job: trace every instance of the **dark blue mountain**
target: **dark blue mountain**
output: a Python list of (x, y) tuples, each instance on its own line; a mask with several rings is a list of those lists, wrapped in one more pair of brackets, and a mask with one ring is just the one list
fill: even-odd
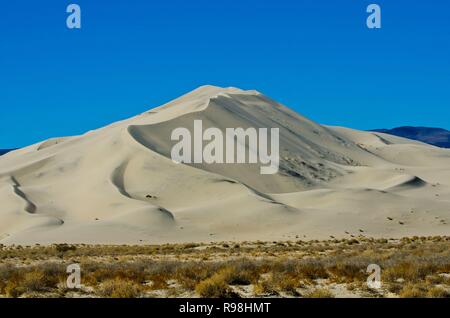
[(5, 154), (15, 149), (0, 149), (0, 156)]
[(450, 131), (440, 128), (418, 127), (405, 126), (391, 129), (376, 129), (371, 131), (386, 133), (397, 136), (420, 141), (426, 143), (436, 146), (444, 148), (450, 148)]

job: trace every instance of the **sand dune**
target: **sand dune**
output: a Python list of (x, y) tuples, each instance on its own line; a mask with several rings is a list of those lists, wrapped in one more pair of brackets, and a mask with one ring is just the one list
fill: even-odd
[[(152, 243), (231, 240), (268, 240), (296, 238), (314, 239), (363, 235), (378, 237), (397, 237), (409, 235), (450, 235), (450, 150), (438, 148), (415, 141), (380, 133), (358, 131), (346, 128), (321, 126), (256, 91), (204, 86), (169, 103), (137, 116), (79, 136), (53, 139), (8, 153), (0, 158), (0, 243)], [(172, 147), (176, 142), (171, 140), (171, 133), (177, 126), (192, 129), (194, 120), (202, 120), (204, 128), (216, 127), (222, 130), (230, 127), (280, 128), (280, 159), (278, 174), (260, 175), (260, 164), (176, 164), (170, 157)]]

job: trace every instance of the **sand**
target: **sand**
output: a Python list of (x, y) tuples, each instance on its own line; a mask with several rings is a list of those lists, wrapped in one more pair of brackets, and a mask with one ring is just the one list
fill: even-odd
[[(79, 136), (52, 139), (0, 156), (0, 244), (94, 243), (109, 244), (131, 244), (259, 240), (268, 240), (346, 238), (359, 235), (394, 238), (416, 235), (450, 235), (450, 150), (380, 133), (358, 131), (346, 128), (324, 126), (310, 120), (256, 91), (203, 86), (171, 102), (137, 116)], [(192, 127), (194, 120), (202, 120), (203, 126), (223, 129), (231, 127), (280, 128), (280, 166), (278, 174), (262, 175), (258, 164), (175, 164), (170, 157), (171, 148), (176, 142), (170, 139), (172, 129), (179, 127)]]

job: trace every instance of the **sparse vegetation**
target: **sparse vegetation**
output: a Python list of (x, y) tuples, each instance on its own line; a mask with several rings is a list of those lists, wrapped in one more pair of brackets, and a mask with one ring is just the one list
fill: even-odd
[(218, 273), (209, 278), (202, 281), (197, 285), (195, 289), (198, 294), (202, 297), (207, 298), (230, 298), (236, 295), (230, 288), (226, 280), (226, 276), (220, 273)]
[(403, 298), (425, 298), (427, 294), (426, 286), (422, 285), (424, 284), (419, 284), (407, 283), (400, 292), (399, 296)]
[(143, 290), (143, 286), (139, 284), (130, 280), (116, 278), (114, 279), (109, 279), (102, 283), (98, 291), (99, 295), (104, 297), (117, 298), (135, 298), (140, 296)]
[(258, 296), (271, 296), (278, 295), (276, 288), (271, 280), (266, 280), (262, 279), (261, 281), (257, 282), (254, 286), (254, 293)]
[[(77, 296), (130, 298), (139, 297), (286, 297), (340, 297), (339, 289), (360, 297), (426, 297), (441, 298), (450, 296), (450, 237), (412, 237), (399, 240), (358, 237), (358, 239), (334, 239), (327, 241), (255, 242), (196, 244), (188, 244), (141, 246), (100, 246), (63, 244), (48, 246), (0, 246), (0, 297), (72, 297)], [(65, 288), (67, 264), (80, 263), (82, 288), (77, 290)], [(378, 264), (381, 268), (382, 289), (375, 292), (366, 286), (368, 264)], [(332, 285), (340, 288), (330, 289)]]
[(306, 297), (309, 298), (334, 298), (334, 295), (328, 290), (324, 288), (318, 288), (306, 294)]

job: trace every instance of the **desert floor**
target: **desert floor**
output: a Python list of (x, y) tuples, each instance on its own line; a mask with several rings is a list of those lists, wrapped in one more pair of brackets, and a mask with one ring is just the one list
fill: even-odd
[[(63, 298), (96, 297), (134, 298), (141, 297), (286, 297), (450, 297), (450, 237), (415, 237), (399, 239), (375, 239), (362, 236), (348, 239), (335, 239), (324, 241), (290, 241), (193, 244), (147, 245), (70, 245), (64, 244), (44, 246), (0, 246), (0, 297), (59, 297)], [(67, 287), (67, 267), (71, 264), (79, 264), (81, 271), (81, 289), (71, 289)], [(381, 266), (381, 288), (375, 290), (367, 285), (367, 268), (370, 263)]]

